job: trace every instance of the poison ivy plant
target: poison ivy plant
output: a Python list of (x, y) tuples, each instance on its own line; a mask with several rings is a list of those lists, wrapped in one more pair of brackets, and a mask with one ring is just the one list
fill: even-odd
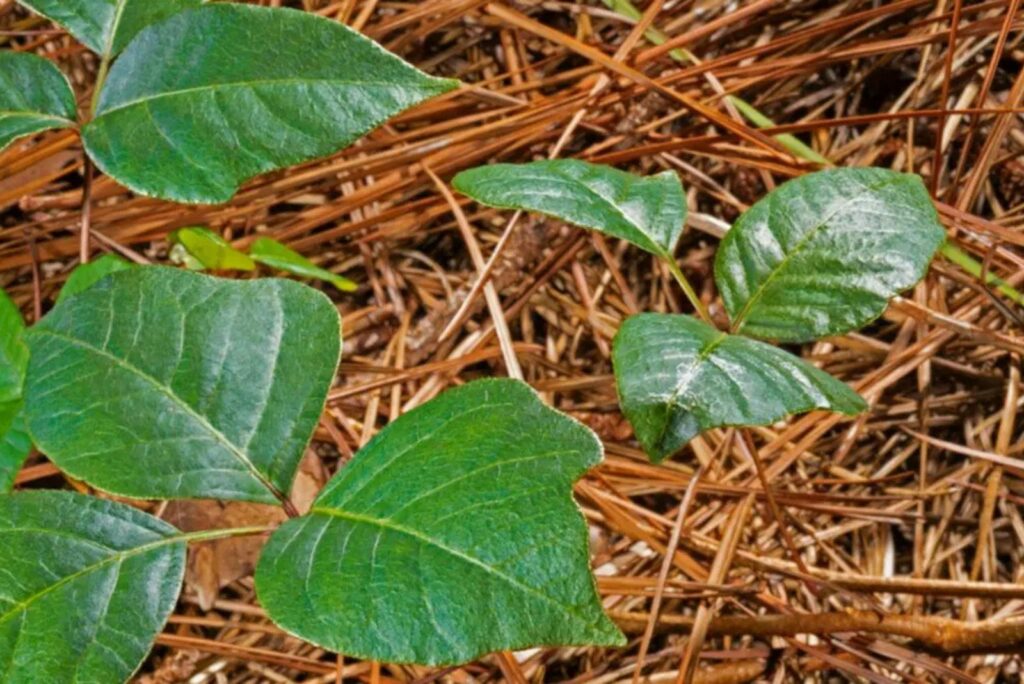
[(164, 267), (145, 267), (115, 273), (56, 307), (25, 335), (31, 352), (24, 396), (29, 429), (38, 447), (66, 472), (98, 488), (125, 496), (153, 498), (209, 497), (274, 503), (288, 492), (304, 448), (321, 413), (340, 353), (339, 314), (327, 298), (314, 290), (287, 280), (231, 281)]
[[(307, 12), (232, 3), (203, 4), (202, 0), (20, 0), (22, 4), (57, 22), (101, 56), (89, 119), (81, 129), (84, 147), (97, 166), (120, 183), (141, 194), (190, 203), (227, 202), (244, 181), (259, 174), (336, 152), (398, 113), (422, 101), (458, 87), (458, 81), (428, 76), (343, 24)], [(0, 149), (21, 135), (75, 124), (75, 99), (68, 83), (56, 67), (37, 56), (0, 52)]]
[(16, 475), (30, 450), (31, 444), (24, 425), (22, 389), (28, 358), (28, 351), (21, 340), (25, 327), (19, 310), (6, 294), (0, 289), (0, 492), (10, 491)]
[(613, 358), (621, 404), (647, 454), (659, 461), (679, 450), (697, 434), (713, 427), (771, 424), (792, 414), (818, 409), (827, 409), (851, 415), (867, 410), (864, 400), (845, 384), (788, 352), (768, 344), (738, 335), (729, 335), (691, 316), (644, 313), (627, 318), (614, 339)]
[(746, 211), (725, 236), (715, 258), (715, 278), (735, 331), (758, 337), (790, 342), (803, 342), (858, 329), (882, 314), (892, 296), (915, 285), (923, 276), (946, 235), (924, 185), (918, 176), (874, 168), (824, 170), (787, 182)]
[[(566, 160), (515, 165), (495, 165), (464, 171), (453, 179), (456, 189), (489, 206), (539, 211), (578, 225), (623, 238), (663, 259), (705, 321), (685, 316), (643, 314), (627, 319), (614, 340), (613, 361), (621, 406), (649, 457), (659, 461), (675, 452), (701, 431), (716, 427), (766, 425), (796, 413), (822, 408), (851, 415), (867, 409), (863, 400), (842, 383), (790, 353), (749, 338), (716, 330), (709, 324), (707, 311), (671, 255), (686, 215), (681, 186), (663, 174), (647, 179), (579, 161)], [(920, 178), (878, 168), (823, 170), (785, 183), (745, 212), (726, 235), (715, 257), (715, 276), (734, 332), (792, 343), (853, 331), (881, 315), (893, 295), (917, 283), (946, 236)]]
[(76, 38), (92, 50), (108, 59), (119, 53), (138, 32), (147, 26), (167, 18), (187, 8), (199, 6), (204, 0), (18, 0), (19, 3), (43, 15), (64, 27)]
[(447, 392), (385, 427), (319, 494), (309, 514), (287, 522), (272, 535), (258, 566), (256, 579), (259, 598), (273, 620), (290, 632), (323, 647), (356, 656), (394, 662), (433, 664), (462, 663), (490, 651), (542, 644), (623, 645), (624, 637), (603, 613), (588, 567), (588, 545), (585, 521), (570, 496), (571, 484), (601, 459), (601, 445), (590, 430), (544, 405), (530, 387), (513, 380), (481, 380)]
[(132, 264), (126, 260), (114, 254), (105, 254), (94, 260), (80, 265), (73, 270), (56, 298), (58, 303), (93, 286), (98, 281), (113, 273), (133, 268)]
[(0, 632), (0, 671), (3, 682), (117, 682), (126, 680), (141, 663), (176, 602), (184, 571), (186, 538), (168, 524), (126, 505), (67, 492), (34, 491), (0, 495)]
[(676, 173), (667, 171), (645, 179), (607, 166), (597, 165), (571, 159), (559, 159), (520, 164), (497, 164), (474, 168), (457, 174), (451, 182), (457, 190), (479, 202), (493, 207), (534, 211), (626, 240), (646, 251), (662, 257), (670, 257), (683, 230), (687, 211), (686, 199)]
[(75, 125), (76, 107), (74, 95), (67, 79), (54, 65), (44, 59), (30, 53), (0, 52), (0, 151), (15, 140), (26, 135), (50, 129), (70, 127)]
[(399, 112), (423, 100), (455, 88), (458, 82), (427, 76), (340, 23), (305, 12), (226, 3), (191, 9), (142, 30), (114, 63), (100, 93), (94, 119), (84, 127), (83, 138), (87, 150), (101, 169), (136, 192), (185, 202), (212, 203), (228, 201), (243, 181), (257, 174), (335, 152)]

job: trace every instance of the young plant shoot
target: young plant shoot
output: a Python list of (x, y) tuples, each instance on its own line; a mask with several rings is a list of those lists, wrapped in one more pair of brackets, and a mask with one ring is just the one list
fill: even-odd
[(650, 313), (635, 315), (624, 322), (613, 343), (613, 364), (621, 405), (646, 453), (657, 462), (673, 454), (700, 432), (716, 427), (769, 425), (791, 415), (820, 408), (850, 415), (866, 410), (866, 403), (846, 385), (789, 352), (753, 338), (795, 343), (844, 334), (866, 325), (883, 313), (891, 297), (919, 282), (946, 236), (927, 192), (918, 176), (871, 168), (820, 171), (787, 182), (748, 209), (728, 231), (715, 256), (715, 278), (731, 322), (729, 332), (717, 330), (672, 256), (686, 218), (683, 189), (672, 171), (643, 179), (611, 168), (574, 160), (556, 160), (517, 165), (495, 164), (465, 171), (454, 177), (453, 186), (476, 201), (494, 207), (535, 211), (628, 241), (664, 261), (683, 288), (700, 317)]

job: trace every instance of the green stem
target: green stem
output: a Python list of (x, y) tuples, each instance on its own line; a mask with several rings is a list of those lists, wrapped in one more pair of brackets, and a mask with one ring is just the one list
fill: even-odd
[(104, 55), (99, 66), (90, 105), (90, 119), (94, 118), (99, 97), (106, 79), (111, 61), (109, 55)]
[[(945, 258), (973, 276), (980, 279), (984, 270), (982, 264), (952, 243), (946, 242), (939, 251)], [(1008, 283), (990, 272), (986, 272), (984, 279), (985, 285), (995, 285), (995, 289), (1019, 305), (1024, 306), (1024, 295)]]
[(665, 255), (664, 260), (673, 276), (684, 292), (685, 295), (703, 321), (713, 326), (714, 325), (707, 309), (690, 283), (674, 259), (671, 255)]
[(231, 537), (261, 534), (273, 531), (277, 526), (253, 526), (205, 530), (182, 534), (177, 538), (188, 542), (196, 542), (207, 541)]

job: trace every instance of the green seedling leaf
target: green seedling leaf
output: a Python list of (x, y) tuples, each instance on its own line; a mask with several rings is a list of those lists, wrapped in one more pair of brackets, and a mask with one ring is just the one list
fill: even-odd
[(54, 491), (29, 491), (0, 496), (0, 633), (0, 670), (4, 682), (119, 682), (127, 680), (143, 660), (176, 603), (184, 572), (186, 543), (172, 526), (126, 505), (68, 492)]
[(571, 159), (561, 159), (519, 164), (496, 164), (474, 168), (457, 174), (451, 183), (459, 192), (485, 205), (506, 209), (518, 209), (546, 214), (570, 223), (628, 241), (644, 250), (669, 260), (683, 230), (687, 212), (686, 198), (677, 175), (670, 170), (645, 178), (604, 166)]
[(625, 638), (603, 613), (589, 569), (587, 533), (584, 518), (570, 496), (572, 483), (601, 459), (601, 445), (590, 430), (544, 405), (529, 386), (515, 380), (480, 380), (449, 391), (395, 421), (377, 435), (321, 492), (308, 515), (285, 522), (272, 536), (257, 567), (256, 582), (260, 601), (274, 621), (288, 631), (323, 647), (356, 657), (431, 665), (466, 662), (490, 651), (540, 645), (622, 645)]
[(392, 116), (428, 98), (457, 88), (457, 81), (429, 77), (341, 23), (301, 11), (236, 4), (211, 4), (184, 12), (140, 32), (112, 67), (98, 100), (95, 119), (84, 128), (85, 147), (101, 169), (126, 186), (141, 194), (190, 203), (213, 203), (229, 201), (242, 182), (258, 174), (339, 151)]
[(627, 318), (614, 339), (613, 362), (621, 405), (646, 453), (657, 462), (673, 454), (700, 432), (716, 427), (769, 425), (790, 415), (821, 408), (851, 415), (868, 408), (862, 398), (843, 383), (788, 352), (759, 341), (719, 331), (690, 316), (646, 313)]
[(250, 271), (255, 269), (255, 264), (252, 258), (234, 248), (217, 233), (202, 227), (189, 227), (173, 231), (169, 237), (171, 243), (182, 246), (188, 256), (182, 259), (186, 266), (192, 270), (208, 269), (213, 270), (233, 270)]
[(46, 130), (73, 126), (76, 113), (76, 105), (73, 92), (67, 79), (56, 66), (47, 60), (30, 53), (3, 51), (0, 55), (0, 151), (15, 140), (26, 135)]
[(221, 498), (273, 503), (290, 488), (297, 466), (322, 410), (340, 356), (340, 322), (336, 309), (323, 294), (296, 282), (271, 278), (249, 281), (224, 280), (173, 268), (147, 266), (115, 273), (55, 308), (25, 335), (30, 349), (25, 398), (29, 429), (37, 445), (60, 469), (102, 490), (126, 496), (146, 498)]
[(250, 255), (253, 260), (273, 268), (303, 277), (319, 279), (329, 282), (339, 290), (350, 292), (357, 290), (357, 284), (342, 276), (333, 273), (319, 267), (298, 253), (275, 240), (261, 237), (256, 240), (250, 248)]
[(725, 236), (716, 254), (715, 279), (736, 332), (763, 338), (791, 342), (807, 341), (857, 330), (882, 314), (892, 296), (915, 285), (924, 275), (931, 260), (946, 236), (920, 177), (874, 168), (852, 168), (821, 171), (785, 183), (746, 211)]
[(73, 270), (56, 298), (56, 302), (58, 303), (93, 286), (98, 281), (113, 273), (133, 268), (132, 263), (112, 253), (107, 253), (92, 261), (78, 266)]
[(203, 0), (18, 0), (20, 4), (33, 10), (65, 28), (77, 39), (92, 50), (108, 58), (117, 55), (139, 31), (151, 24), (161, 21), (185, 9), (199, 6)]
[(17, 473), (30, 451), (31, 445), (24, 424), (22, 390), (28, 359), (28, 351), (22, 339), (25, 326), (19, 310), (6, 294), (0, 289), (0, 492), (8, 492), (12, 487)]

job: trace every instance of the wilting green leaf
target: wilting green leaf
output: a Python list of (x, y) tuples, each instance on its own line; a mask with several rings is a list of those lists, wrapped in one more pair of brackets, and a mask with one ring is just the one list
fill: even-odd
[(650, 177), (641, 177), (606, 166), (570, 159), (561, 159), (519, 164), (496, 164), (474, 168), (457, 174), (451, 182), (458, 191), (485, 205), (508, 209), (519, 209), (546, 214), (570, 223), (624, 239), (649, 252), (664, 257), (670, 257), (683, 230), (687, 211), (686, 199), (679, 178), (670, 170)]
[(0, 492), (9, 491), (13, 485), (15, 476), (29, 453), (31, 444), (24, 426), (22, 391), (24, 377), (28, 359), (28, 351), (21, 339), (25, 328), (20, 312), (4, 291), (0, 289)]
[(78, 266), (72, 271), (56, 299), (58, 303), (71, 296), (87, 289), (103, 278), (113, 273), (132, 268), (133, 264), (113, 253), (105, 254), (94, 260)]
[(95, 52), (111, 57), (119, 53), (138, 32), (147, 26), (167, 18), (186, 8), (199, 6), (203, 0), (17, 0), (23, 5), (43, 15), (67, 29), (73, 36)]
[(920, 177), (874, 168), (823, 170), (785, 183), (746, 211), (727, 233), (718, 250), (715, 265), (716, 281), (736, 331), (763, 338), (796, 342), (845, 333), (859, 328), (881, 315), (891, 297), (919, 282), (946, 235)]
[(124, 682), (141, 663), (177, 601), (184, 570), (186, 543), (172, 526), (123, 504), (61, 491), (32, 491), (0, 496), (0, 620), (0, 672), (5, 683)]
[(113, 65), (99, 98), (95, 119), (83, 131), (87, 150), (101, 168), (119, 182), (140, 193), (185, 202), (211, 203), (228, 201), (243, 181), (257, 174), (336, 152), (404, 109), (456, 87), (458, 82), (429, 77), (339, 22), (300, 11), (235, 4), (212, 4), (189, 10), (143, 30)]
[(45, 130), (74, 126), (76, 106), (73, 92), (65, 76), (49, 61), (30, 53), (2, 51), (0, 55), (0, 151), (21, 136)]
[(759, 341), (721, 332), (690, 316), (645, 313), (628, 318), (614, 339), (613, 360), (621, 405), (645, 451), (657, 462), (674, 453), (702, 431), (719, 426), (751, 426), (771, 424), (790, 415), (816, 409), (827, 409), (851, 415), (866, 410), (866, 404), (850, 387), (788, 352)]
[(514, 380), (481, 380), (449, 391), (395, 421), (376, 436), (321, 492), (308, 515), (288, 521), (269, 540), (258, 566), (256, 580), (260, 601), (275, 622), (299, 637), (344, 654), (387, 661), (432, 664), (465, 662), (490, 651), (544, 644), (620, 645), (624, 637), (603, 613), (589, 570), (586, 524), (570, 495), (572, 483), (601, 459), (601, 444), (588, 429), (544, 405), (529, 387)]
[[(217, 233), (202, 227), (181, 228), (171, 233), (170, 238), (171, 242), (182, 246), (185, 250), (202, 268), (214, 270), (235, 270), (250, 271), (255, 268), (255, 263), (249, 256), (235, 249)], [(193, 270), (198, 270), (186, 259), (185, 264)]]
[(273, 268), (304, 277), (320, 279), (329, 282), (339, 290), (351, 292), (357, 290), (357, 284), (348, 279), (319, 267), (298, 253), (275, 240), (268, 238), (259, 238), (251, 245), (250, 254), (253, 260)]
[(172, 268), (138, 267), (108, 276), (89, 289), (57, 306), (26, 334), (30, 355), (25, 394), (27, 422), (39, 449), (66, 472), (101, 489), (126, 496), (173, 498), (203, 497), (275, 502), (274, 490), (287, 493), (302, 454), (321, 413), (340, 353), (340, 324), (336, 309), (324, 295), (296, 282), (270, 278), (251, 281), (230, 281)]

